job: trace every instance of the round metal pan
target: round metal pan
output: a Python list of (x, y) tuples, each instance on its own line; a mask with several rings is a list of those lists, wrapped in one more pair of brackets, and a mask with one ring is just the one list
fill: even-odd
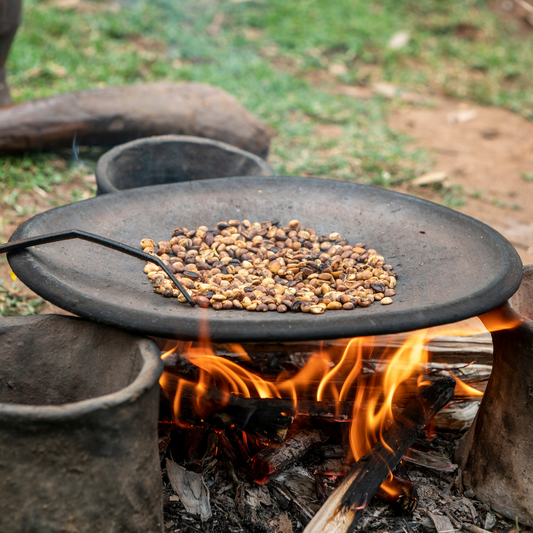
[(363, 242), (383, 255), (399, 274), (394, 303), (386, 307), (377, 303), (350, 311), (329, 311), (323, 314), (229, 311), (195, 308), (155, 294), (139, 260), (91, 243), (80, 241), (60, 242), (9, 253), (9, 262), (17, 276), (34, 291), (57, 306), (84, 317), (133, 331), (168, 338), (195, 339), (207, 331), (214, 342), (238, 341), (259, 342), (314, 340), (401, 332), (453, 322), (486, 312), (506, 301), (519, 287), (523, 266), (517, 252), (501, 235), (481, 222), (433, 203), (398, 193), (348, 182), (309, 178), (272, 176), (268, 177), (236, 177), (155, 186), (114, 193), (53, 209), (32, 218), (16, 230), (11, 241), (61, 230), (77, 229), (99, 234), (136, 247), (141, 239), (168, 240), (174, 227), (215, 226), (218, 221), (236, 218), (262, 221), (277, 218), (284, 224), (295, 218), (323, 235), (337, 230), (352, 243)]

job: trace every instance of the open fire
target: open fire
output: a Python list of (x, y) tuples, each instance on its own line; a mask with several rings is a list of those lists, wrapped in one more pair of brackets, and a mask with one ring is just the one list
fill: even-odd
[[(160, 383), (169, 407), (167, 415), (178, 427), (211, 426), (218, 432), (238, 431), (241, 438), (235, 439), (243, 457), (249, 462), (257, 484), (267, 483), (285, 463), (270, 459), (276, 449), (290, 448), (296, 438), (301, 454), (321, 442), (321, 438), (302, 432), (302, 427), (309, 428), (308, 422), (320, 418), (322, 430), (327, 430), (327, 422), (344, 422), (349, 428), (342, 433), (349, 442), (349, 450), (344, 460), (344, 470), (317, 473), (322, 479), (336, 480), (345, 476), (350, 466), (364, 456), (379, 442), (390, 448), (383, 438), (396, 416), (424, 385), (428, 385), (445, 376), (452, 377), (456, 383), (454, 402), (480, 398), (485, 383), (479, 383), (477, 388), (468, 383), (467, 365), (432, 365), (429, 344), (437, 337), (450, 336), (465, 337), (488, 332), (484, 324), (494, 331), (515, 327), (518, 320), (489, 313), (482, 317), (483, 322), (476, 318), (447, 326), (441, 326), (413, 332), (400, 344), (378, 348), (380, 338), (358, 337), (338, 343), (317, 343), (305, 362), (294, 346), (286, 351), (290, 354), (276, 358), (278, 364), (273, 368), (264, 354), (280, 348), (262, 345), (261, 357), (251, 354), (240, 344), (211, 345), (207, 339), (200, 342), (184, 342), (168, 341), (163, 356), (166, 365)], [(411, 482), (389, 471), (389, 476), (380, 488), (381, 498), (397, 503), (403, 501), (403, 510), (412, 510), (416, 503), (416, 495), (411, 494)], [(325, 489), (324, 496), (330, 495), (333, 489)], [(298, 441), (298, 432), (306, 436)]]

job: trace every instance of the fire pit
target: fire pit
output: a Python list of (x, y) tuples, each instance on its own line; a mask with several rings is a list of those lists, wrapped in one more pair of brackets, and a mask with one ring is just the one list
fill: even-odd
[[(305, 178), (273, 177), (248, 178), (242, 177), (156, 186), (109, 195), (49, 211), (26, 222), (11, 238), (15, 240), (71, 228), (93, 231), (134, 247), (146, 236), (163, 241), (175, 226), (214, 226), (218, 221), (233, 218), (258, 220), (299, 218), (323, 234), (334, 229), (353, 242), (364, 241), (382, 251), (399, 275), (395, 304), (315, 316), (296, 314), (278, 315), (194, 308), (154, 295), (138, 261), (83, 241), (56, 243), (10, 253), (9, 261), (19, 278), (43, 297), (75, 313), (133, 331), (182, 340), (208, 338), (215, 342), (279, 342), (353, 337), (406, 331), (447, 323), (485, 313), (504, 303), (517, 290), (523, 273), (518, 254), (502, 236), (477, 221), (431, 203), (396, 193), (349, 183)], [(422, 390), (420, 398), (408, 404), (398, 423), (388, 428), (392, 415), (392, 397), (404, 381), (411, 379), (410, 399), (420, 386), (414, 374), (424, 358), (417, 346), (416, 337), (391, 358), (397, 362), (393, 373), (381, 372), (388, 387), (380, 390), (387, 403), (379, 407), (372, 398), (352, 397), (354, 384), (363, 378), (362, 352), (354, 339), (339, 360), (319, 360), (320, 377), (316, 381), (315, 399), (298, 397), (298, 408), (293, 404), (298, 385), (294, 376), (269, 380), (252, 374), (246, 366), (246, 354), (240, 354), (245, 368), (233, 361), (231, 366), (213, 354), (198, 359), (194, 351), (176, 366), (168, 365), (163, 381), (170, 417), (175, 424), (212, 424), (221, 431), (241, 425), (254, 436), (280, 442), (286, 438), (288, 420), (306, 405), (304, 414), (316, 413), (320, 416), (349, 416), (353, 427), (357, 427), (359, 410), (372, 404), (370, 420), (379, 411), (379, 421), (359, 444), (352, 444), (353, 456), (374, 465), (395, 446), (395, 454), (386, 461), (392, 470), (414, 437), (406, 428), (413, 426), (419, 432), (432, 414), (453, 396), (454, 380)], [(360, 466), (345, 479), (350, 479), (344, 494), (330, 510), (337, 517), (345, 505), (355, 517), (366, 505), (364, 487), (365, 469)], [(207, 494), (200, 480), (167, 462), (167, 471), (187, 497), (184, 486), (195, 485), (199, 494)], [(268, 481), (272, 459), (267, 451), (257, 464), (260, 484)], [(242, 443), (225, 444), (223, 435), (215, 440), (231, 454), (233, 448), (242, 451)], [(370, 442), (382, 434), (385, 442), (378, 451), (368, 452)], [(376, 489), (382, 481), (368, 467)], [(205, 500), (198, 514), (207, 517)], [(377, 470), (386, 477), (389, 471), (381, 465)], [(437, 403), (427, 403), (434, 396)]]
[(43, 315), (36, 317), (10, 317), (0, 319), (0, 336), (2, 343), (0, 364), (0, 530), (13, 533), (33, 531), (122, 532), (156, 533), (162, 530), (161, 481), (157, 449), (156, 427), (158, 411), (158, 379), (161, 373), (159, 351), (153, 342), (115, 329), (75, 318)]

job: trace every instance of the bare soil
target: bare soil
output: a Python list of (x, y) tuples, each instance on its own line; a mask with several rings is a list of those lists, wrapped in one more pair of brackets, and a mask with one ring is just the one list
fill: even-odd
[[(22, 193), (17, 200), (17, 207), (19, 212), (12, 206), (6, 203), (0, 198), (0, 243), (6, 242), (14, 231), (26, 220), (32, 216), (52, 208), (56, 205), (67, 204), (75, 191), (83, 199), (93, 196), (96, 190), (96, 181), (93, 173), (80, 178), (76, 178), (67, 183), (63, 183), (55, 186), (52, 192), (46, 192), (39, 188)], [(20, 295), (30, 298), (37, 298), (36, 294), (25, 286), (17, 279), (13, 280), (13, 275), (5, 256), (0, 256), (0, 277), (5, 287), (12, 288), (16, 291), (20, 290)], [(47, 302), (41, 313), (71, 314)]]
[[(441, 98), (433, 100), (433, 107), (412, 107), (404, 108), (390, 118), (390, 125), (394, 130), (403, 132), (414, 138), (413, 145), (430, 149), (434, 156), (435, 170), (447, 173), (446, 186), (461, 186), (467, 204), (458, 210), (487, 224), (503, 234), (516, 248), (525, 264), (533, 263), (533, 181), (527, 181), (526, 176), (533, 180), (533, 123), (507, 110)], [(410, 186), (407, 192), (432, 199), (436, 196), (429, 187)]]

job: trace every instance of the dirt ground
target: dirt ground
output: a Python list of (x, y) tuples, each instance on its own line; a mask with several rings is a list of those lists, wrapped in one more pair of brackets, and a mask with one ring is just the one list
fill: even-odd
[[(439, 200), (438, 187), (455, 188), (466, 204), (458, 210), (487, 224), (501, 233), (515, 246), (525, 265), (533, 262), (533, 123), (506, 110), (438, 97), (423, 101), (405, 93), (399, 97), (411, 99), (416, 103), (403, 108), (389, 119), (392, 129), (408, 134), (413, 140), (414, 146), (428, 148), (434, 156), (435, 167), (428, 179), (431, 184), (402, 186), (399, 190), (435, 201)], [(0, 238), (6, 240), (19, 225), (33, 214), (52, 208), (51, 202), (64, 203), (74, 189), (85, 190), (84, 196), (88, 197), (94, 194), (95, 186), (94, 174), (59, 186), (51, 194), (38, 190), (23, 194), (20, 203), (28, 214), (19, 214), (8, 204), (0, 201)], [(6, 287), (12, 284), (9, 264), (0, 257), (0, 275)], [(363, 95), (356, 91), (349, 95), (367, 99), (373, 90), (367, 89)], [(57, 307), (48, 304), (42, 312), (61, 312)], [(383, 93), (388, 88), (377, 86), (374, 90)], [(15, 280), (14, 287), (21, 287), (21, 283)], [(29, 289), (23, 288), (23, 293), (30, 295)], [(327, 136), (332, 132), (321, 132)]]
[[(47, 192), (37, 187), (34, 191), (22, 193), (17, 202), (24, 214), (18, 214), (14, 208), (0, 199), (0, 242), (5, 242), (17, 228), (21, 224), (35, 214), (43, 212), (54, 207), (53, 203), (59, 205), (67, 203), (73, 192), (77, 191), (81, 194), (83, 199), (93, 196), (96, 190), (96, 182), (94, 174), (89, 174), (81, 178), (75, 178), (69, 183), (61, 184), (54, 187), (53, 192)], [(38, 296), (26, 287), (17, 279), (13, 280), (13, 275), (5, 256), (0, 256), (0, 277), (5, 288), (11, 288), (30, 299)], [(41, 312), (46, 313), (71, 314), (47, 302)]]
[[(487, 224), (501, 233), (515, 246), (525, 264), (533, 263), (533, 123), (506, 110), (445, 99), (432, 100), (432, 107), (416, 107), (406, 108), (391, 117), (390, 124), (393, 129), (407, 134), (413, 138), (416, 146), (427, 148), (432, 151), (435, 163), (434, 171), (442, 174), (434, 178), (441, 179), (445, 175), (445, 185), (462, 187), (466, 204), (458, 210)], [(431, 199), (432, 195), (427, 186), (410, 186), (409, 192)]]

